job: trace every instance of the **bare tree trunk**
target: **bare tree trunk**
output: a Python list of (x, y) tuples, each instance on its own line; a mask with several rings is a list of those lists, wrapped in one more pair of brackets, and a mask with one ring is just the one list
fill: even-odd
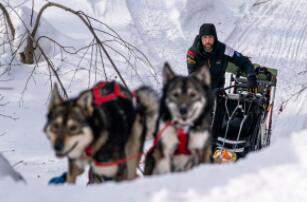
[(33, 64), (34, 62), (34, 51), (33, 38), (29, 33), (29, 36), (27, 38), (27, 44), (23, 52), (20, 53), (21, 61), (22, 63), (27, 64)]
[[(37, 32), (40, 21), (40, 19), (45, 9), (52, 5), (52, 3), (48, 3), (44, 5), (40, 10), (35, 21), (35, 26), (34, 24), (32, 32), (28, 34), (27, 40), (27, 44), (23, 52), (20, 53), (21, 61), (22, 63), (27, 64), (34, 64), (34, 43), (36, 32)], [(33, 15), (34, 9), (32, 8), (31, 23), (32, 25)], [(33, 7), (33, 4), (32, 5)]]

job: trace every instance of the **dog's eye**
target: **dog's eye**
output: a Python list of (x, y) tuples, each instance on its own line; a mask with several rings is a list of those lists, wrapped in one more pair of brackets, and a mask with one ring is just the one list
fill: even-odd
[(69, 129), (70, 133), (77, 133), (78, 131), (78, 127), (75, 125), (71, 125), (70, 127), (69, 125)]
[(53, 125), (52, 123), (52, 128), (50, 128), (54, 131), (56, 131), (60, 128), (60, 124), (58, 123), (54, 123)]
[(194, 92), (192, 92), (188, 95), (192, 98), (194, 98), (198, 95)]
[(179, 93), (178, 92), (174, 92), (173, 94), (172, 92), (172, 96), (176, 98), (180, 97), (179, 96)]

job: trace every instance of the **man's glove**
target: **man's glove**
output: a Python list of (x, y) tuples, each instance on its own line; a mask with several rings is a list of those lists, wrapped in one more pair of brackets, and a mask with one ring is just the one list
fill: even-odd
[(54, 177), (49, 180), (48, 184), (51, 185), (57, 185), (64, 184), (66, 181), (67, 176), (67, 172), (65, 172), (60, 176)]
[(255, 75), (250, 75), (252, 76), (248, 76), (248, 92), (256, 94), (257, 92), (258, 94), (258, 88), (257, 79)]

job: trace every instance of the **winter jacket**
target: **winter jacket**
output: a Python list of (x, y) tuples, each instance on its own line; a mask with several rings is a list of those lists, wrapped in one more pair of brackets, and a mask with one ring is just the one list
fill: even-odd
[(254, 68), (252, 64), (249, 59), (238, 52), (217, 40), (216, 33), (215, 35), (216, 39), (212, 53), (208, 53), (203, 50), (203, 48), (200, 35), (197, 35), (191, 48), (187, 52), (187, 65), (189, 74), (190, 74), (196, 71), (204, 65), (208, 66), (211, 74), (212, 84), (211, 83), (212, 89), (219, 88), (223, 87), (225, 82), (225, 73), (228, 63), (231, 62), (238, 66), (240, 70), (246, 72), (249, 78), (255, 78), (255, 73)]

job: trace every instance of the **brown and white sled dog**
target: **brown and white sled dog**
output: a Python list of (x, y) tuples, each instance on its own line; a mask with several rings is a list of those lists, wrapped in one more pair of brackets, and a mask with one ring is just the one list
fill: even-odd
[(202, 67), (199, 71), (187, 76), (176, 75), (172, 70), (168, 63), (165, 63), (163, 71), (163, 92), (160, 104), (160, 110), (155, 133), (156, 142), (159, 141), (156, 147), (147, 154), (145, 161), (145, 175), (159, 174), (163, 174), (171, 172), (178, 172), (188, 170), (202, 162), (210, 162), (211, 154), (211, 145), (212, 137), (210, 127), (210, 114), (212, 110), (213, 99), (211, 93), (210, 83), (211, 81), (209, 72), (207, 67)]
[(85, 91), (75, 98), (66, 100), (62, 98), (56, 86), (54, 87), (49, 105), (48, 118), (47, 123), (44, 129), (50, 141), (57, 156), (68, 158), (68, 170), (66, 182), (71, 183), (75, 183), (77, 176), (83, 173), (86, 165), (90, 165), (91, 176), (90, 183), (112, 180), (117, 181), (135, 179), (139, 158), (138, 154), (143, 151), (143, 146), (146, 134), (153, 133), (158, 113), (158, 99), (154, 91), (147, 87), (142, 87), (136, 90), (133, 95), (124, 87), (115, 82), (100, 82), (90, 90)]

